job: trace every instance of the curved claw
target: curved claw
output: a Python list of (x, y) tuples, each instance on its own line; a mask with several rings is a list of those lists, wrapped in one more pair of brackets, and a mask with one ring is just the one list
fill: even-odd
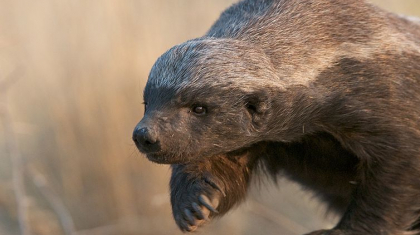
[(179, 220), (181, 230), (184, 232), (187, 231), (185, 232), (190, 232), (191, 230), (189, 225), (183, 220), (181, 220), (180, 222)]
[(193, 215), (189, 209), (185, 209), (184, 212), (184, 216), (188, 222), (190, 224), (188, 225), (195, 226), (196, 224), (196, 220), (195, 220)]
[(225, 194), (224, 190), (221, 189), (218, 184), (217, 184), (211, 180), (210, 181), (209, 177), (205, 176), (207, 177), (204, 177), (204, 181), (215, 189), (219, 191), (223, 196), (224, 197), (226, 197), (226, 192)]
[(199, 197), (199, 200), (202, 205), (212, 212), (218, 214), (219, 212), (214, 208), (213, 207), (211, 202), (209, 198), (205, 195), (201, 194)]
[(205, 215), (198, 204), (194, 202), (193, 204), (192, 202), (192, 207), (197, 218), (197, 219), (202, 220), (207, 220), (207, 216), (205, 216)]

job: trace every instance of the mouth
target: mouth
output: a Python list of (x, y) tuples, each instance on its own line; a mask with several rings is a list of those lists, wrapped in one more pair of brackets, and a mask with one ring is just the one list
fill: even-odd
[(183, 162), (179, 159), (181, 157), (177, 157), (172, 154), (170, 154), (163, 152), (160, 148), (152, 149), (151, 148), (147, 149), (143, 147), (144, 146), (136, 144), (136, 146), (140, 153), (144, 154), (147, 158), (149, 160), (155, 163), (162, 164), (178, 164)]
[(185, 163), (185, 160), (180, 159), (174, 156), (166, 155), (168, 154), (151, 153), (147, 153), (146, 155), (147, 159), (155, 163), (162, 164), (178, 164)]
[(161, 151), (160, 145), (158, 144), (150, 146), (144, 146), (135, 141), (135, 144), (137, 148), (141, 153), (146, 154), (153, 154), (157, 153)]
[[(145, 153), (147, 159), (155, 163), (160, 164), (183, 164), (203, 161), (203, 160), (211, 158), (217, 156), (224, 156), (231, 159), (240, 158), (247, 155), (249, 151), (249, 149), (240, 149), (231, 152), (225, 153), (211, 154), (207, 154), (196, 156), (192, 156), (187, 154), (183, 155), (176, 155), (168, 153), (161, 152), (151, 153)], [(203, 156), (207, 156), (208, 157), (203, 157)]]

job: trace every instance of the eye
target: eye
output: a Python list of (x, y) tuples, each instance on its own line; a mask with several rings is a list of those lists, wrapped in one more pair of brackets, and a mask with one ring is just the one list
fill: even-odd
[(207, 113), (207, 109), (205, 107), (201, 106), (194, 106), (192, 110), (195, 114), (199, 115), (203, 115)]

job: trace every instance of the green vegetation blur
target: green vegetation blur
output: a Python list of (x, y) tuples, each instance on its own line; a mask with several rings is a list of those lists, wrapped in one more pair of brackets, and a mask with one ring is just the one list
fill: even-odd
[[(132, 130), (143, 114), (142, 93), (149, 71), (155, 60), (170, 47), (183, 41), (203, 35), (224, 9), (232, 4), (234, 0), (40, 0), (0, 0), (0, 235), (22, 234), (27, 235), (149, 235), (180, 234), (172, 218), (169, 199), (168, 185), (170, 174), (169, 167), (148, 162), (136, 149), (131, 140)], [(200, 234), (226, 234), (233, 235), (272, 234), (297, 235), (313, 230), (332, 226), (338, 219), (333, 215), (329, 215), (324, 207), (293, 183), (281, 180), (278, 187), (268, 183), (256, 184), (251, 191), (248, 201), (235, 211), (206, 227)], [(420, 15), (420, 0), (376, 0), (382, 7), (395, 12), (411, 15)]]

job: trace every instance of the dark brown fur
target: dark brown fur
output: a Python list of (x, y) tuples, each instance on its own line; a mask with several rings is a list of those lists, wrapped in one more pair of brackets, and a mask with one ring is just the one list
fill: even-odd
[[(144, 95), (147, 108), (144, 117), (135, 129), (133, 137), (138, 147), (151, 160), (159, 163), (172, 164), (171, 199), (175, 221), (183, 231), (193, 231), (204, 223), (204, 218), (222, 215), (245, 198), (251, 180), (258, 170), (275, 178), (280, 174), (300, 183), (306, 188), (311, 190), (333, 210), (344, 215), (335, 229), (318, 231), (309, 234), (350, 235), (393, 235), (420, 234), (420, 25), (379, 9), (360, 0), (244, 0), (227, 9), (206, 35), (174, 47), (159, 58), (151, 71)], [(198, 113), (196, 107), (204, 107), (205, 113)]]

